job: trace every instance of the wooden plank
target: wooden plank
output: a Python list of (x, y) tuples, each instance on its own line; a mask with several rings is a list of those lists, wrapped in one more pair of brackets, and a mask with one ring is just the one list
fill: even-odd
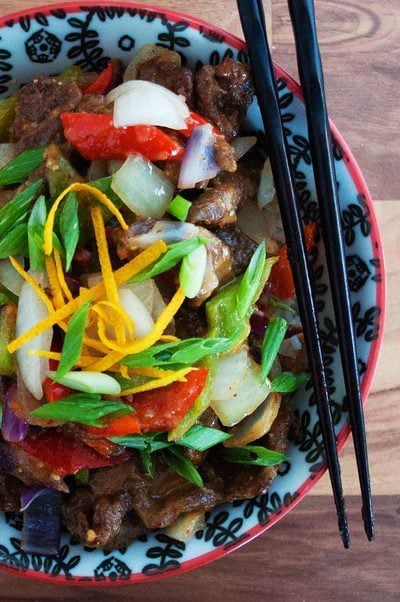
[[(362, 2), (343, 0), (316, 0), (316, 7), (321, 48), (324, 64), (326, 85), (330, 115), (346, 139), (359, 162), (374, 198), (381, 199), (399, 199), (397, 175), (400, 158), (400, 145), (393, 139), (394, 133), (400, 131), (400, 104), (396, 101), (399, 72), (400, 29), (399, 25), (400, 7), (398, 0), (366, 0)], [(273, 4), (273, 24), (275, 47), (275, 59), (291, 73), (296, 73), (294, 47), (286, 0), (275, 0)]]
[(7, 602), (30, 600), (49, 602), (56, 600), (79, 600), (92, 601), (135, 600), (157, 602), (200, 602), (227, 599), (233, 602), (262, 601), (280, 602), (315, 601), (331, 602), (344, 601), (393, 602), (399, 600), (400, 578), (400, 515), (399, 498), (394, 496), (380, 496), (376, 498), (377, 541), (372, 544), (366, 542), (361, 523), (358, 500), (351, 498), (348, 502), (353, 547), (348, 551), (343, 550), (337, 532), (337, 525), (330, 497), (315, 497), (306, 499), (280, 523), (258, 538), (233, 554), (201, 569), (162, 581), (118, 588), (91, 589), (44, 584), (0, 574), (0, 600)]

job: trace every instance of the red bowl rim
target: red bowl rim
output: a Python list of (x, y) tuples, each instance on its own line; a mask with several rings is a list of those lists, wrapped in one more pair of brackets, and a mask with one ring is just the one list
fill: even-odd
[[(0, 570), (16, 575), (44, 582), (68, 585), (89, 586), (102, 586), (129, 585), (135, 583), (152, 581), (179, 574), (203, 566), (236, 550), (270, 528), (299, 503), (328, 469), (324, 464), (314, 476), (308, 478), (297, 491), (297, 497), (277, 514), (272, 514), (268, 523), (263, 526), (257, 525), (250, 529), (240, 538), (227, 547), (222, 546), (193, 559), (183, 562), (178, 569), (155, 575), (147, 576), (140, 573), (133, 574), (130, 579), (113, 581), (98, 581), (85, 577), (59, 575), (55, 577), (29, 569), (24, 572), (6, 565), (0, 565)], [(372, 380), (374, 375), (383, 338), (386, 320), (386, 272), (381, 237), (372, 199), (365, 180), (357, 163), (349, 147), (332, 121), (330, 121), (332, 133), (342, 149), (346, 160), (346, 166), (358, 193), (364, 195), (367, 206), (370, 213), (369, 218), (372, 223), (371, 236), (374, 258), (380, 260), (381, 281), (376, 283), (376, 305), (381, 308), (379, 335), (372, 343), (367, 363), (367, 370), (361, 386), (362, 397), (365, 404), (370, 391)], [(8, 14), (0, 18), (0, 29), (5, 26), (6, 21), (41, 12), (48, 17), (55, 8), (66, 10), (66, 14), (84, 12), (81, 6), (111, 6), (140, 9), (150, 12), (162, 13), (172, 22), (183, 20), (187, 21), (192, 29), (205, 28), (223, 36), (226, 43), (237, 50), (245, 49), (244, 41), (223, 29), (197, 17), (159, 6), (123, 1), (111, 2), (104, 0), (87, 0), (83, 3), (74, 1), (48, 4), (34, 7)], [(285, 79), (289, 90), (303, 102), (301, 86), (280, 66), (274, 63), (277, 76)], [(339, 451), (342, 449), (350, 434), (350, 427), (348, 423), (342, 428), (337, 437), (337, 446)]]

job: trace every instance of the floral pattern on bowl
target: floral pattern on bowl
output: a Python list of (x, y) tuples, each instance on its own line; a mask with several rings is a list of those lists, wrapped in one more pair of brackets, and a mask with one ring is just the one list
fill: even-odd
[[(51, 558), (25, 554), (20, 548), (21, 517), (13, 515), (0, 515), (0, 565), (4, 570), (38, 579), (63, 583), (112, 585), (144, 581), (198, 567), (231, 551), (269, 528), (298, 503), (325, 471), (320, 428), (312, 392), (307, 386), (297, 394), (294, 403), (302, 431), (301, 440), (289, 450), (290, 461), (281, 466), (277, 477), (267, 493), (258, 498), (220, 507), (207, 515), (205, 529), (185, 545), (161, 532), (140, 538), (128, 548), (108, 552), (85, 548), (65, 534), (59, 556)], [(162, 9), (122, 2), (117, 4), (68, 4), (52, 5), (5, 17), (0, 22), (0, 96), (5, 97), (19, 89), (20, 85), (40, 74), (56, 74), (69, 65), (78, 65), (86, 70), (100, 70), (105, 67), (110, 57), (120, 57), (126, 64), (135, 50), (145, 43), (155, 43), (180, 52), (185, 64), (194, 69), (206, 63), (217, 64), (227, 56), (246, 62), (247, 56), (242, 42), (230, 34), (197, 19)], [(363, 398), (368, 394), (381, 342), (384, 317), (384, 280), (383, 259), (379, 232), (369, 192), (351, 153), (338, 131), (332, 126), (335, 159), (344, 232)], [(301, 207), (305, 222), (318, 220), (318, 207), (312, 173), (305, 114), (299, 86), (280, 68), (276, 66), (281, 110), (294, 166)], [(323, 254), (320, 248), (313, 256), (318, 307), (338, 444), (341, 449), (349, 433), (343, 381), (341, 376), (337, 340)], [(256, 102), (248, 113), (248, 125), (257, 131), (262, 126)]]

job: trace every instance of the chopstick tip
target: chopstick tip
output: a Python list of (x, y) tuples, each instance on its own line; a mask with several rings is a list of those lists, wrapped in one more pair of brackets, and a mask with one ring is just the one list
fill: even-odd
[(375, 540), (375, 536), (374, 519), (372, 513), (373, 512), (365, 513), (363, 510), (364, 529), (367, 536), (368, 541), (372, 542)]
[(339, 526), (339, 531), (342, 541), (343, 545), (345, 549), (349, 549), (350, 547), (350, 536), (348, 527), (347, 518), (345, 514), (342, 514), (339, 518), (338, 524)]

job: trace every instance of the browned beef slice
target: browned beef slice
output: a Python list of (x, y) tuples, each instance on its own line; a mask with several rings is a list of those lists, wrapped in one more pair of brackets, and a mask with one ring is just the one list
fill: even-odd
[(112, 104), (108, 102), (105, 96), (96, 94), (86, 94), (88, 95), (83, 95), (76, 107), (76, 112), (92, 113), (99, 114), (112, 114), (113, 111)]
[[(271, 467), (264, 467), (237, 465), (222, 461), (216, 450), (207, 460), (202, 469), (203, 480), (213, 482), (213, 487), (222, 489), (224, 502), (230, 502), (242, 499), (249, 499), (265, 493), (275, 477), (279, 466)], [(291, 407), (291, 399), (287, 396), (283, 401), (277, 417), (274, 422), (268, 434), (257, 443), (269, 449), (283, 453), (287, 450), (290, 430), (293, 422), (293, 413)]]
[(254, 90), (251, 80), (249, 68), (230, 58), (227, 58), (215, 67), (209, 65), (203, 66), (195, 78), (195, 87), (197, 98), (197, 105), (200, 113), (212, 121), (230, 142), (239, 132), (240, 127), (246, 115), (247, 110), (253, 100)]
[(148, 218), (137, 218), (129, 227), (128, 231), (121, 233), (121, 228), (107, 229), (107, 236), (109, 243), (116, 248), (118, 256), (121, 260), (124, 260), (133, 258), (137, 252), (133, 239), (141, 234), (145, 234), (151, 230), (155, 223), (155, 220)]
[(195, 337), (205, 337), (207, 330), (207, 322), (204, 310), (200, 309), (197, 310), (190, 307), (185, 302), (175, 316), (175, 326), (176, 336), (181, 339), (185, 339)]
[(0, 474), (0, 508), (6, 512), (19, 512), (21, 507), (21, 494), (27, 487), (18, 479), (10, 475)]
[(225, 171), (220, 174), (210, 182), (210, 187), (193, 203), (189, 214), (188, 221), (197, 224), (201, 224), (207, 227), (225, 227), (226, 225), (235, 223), (237, 219), (237, 212), (243, 205), (256, 199), (258, 191), (260, 175), (258, 171), (241, 164), (237, 164), (237, 170), (233, 173)]
[(138, 66), (137, 79), (149, 81), (163, 86), (175, 93), (179, 95), (183, 95), (190, 106), (193, 104), (193, 73), (188, 69), (164, 60), (160, 57), (142, 63)]
[(163, 162), (159, 162), (158, 166), (163, 172), (166, 177), (177, 187), (179, 179), (180, 171), (181, 166), (179, 162), (175, 161), (165, 161)]
[[(89, 486), (78, 487), (74, 493), (64, 500), (62, 514), (64, 523), (70, 532), (89, 545), (96, 547), (110, 548), (129, 544), (141, 532), (165, 527), (175, 521), (178, 516), (193, 510), (209, 510), (219, 504), (239, 499), (250, 498), (265, 492), (276, 474), (277, 468), (270, 468), (235, 465), (222, 460), (219, 451), (215, 449), (200, 468), (205, 487), (199, 489), (176, 474), (160, 459), (156, 461), (155, 478), (151, 479), (144, 471), (139, 455), (134, 455), (131, 461), (122, 465), (93, 471)], [(269, 434), (260, 442), (271, 449), (285, 452), (288, 442), (288, 433), (292, 420), (291, 401), (286, 398)]]
[(236, 275), (240, 275), (248, 266), (252, 256), (257, 248), (257, 243), (249, 237), (236, 225), (232, 225), (224, 228), (214, 228), (213, 231), (221, 241), (229, 247), (231, 255), (232, 264), (235, 274)]
[(221, 171), (236, 172), (237, 168), (237, 164), (235, 151), (233, 147), (227, 141), (224, 136), (218, 135), (215, 138), (215, 149), (216, 147), (215, 156), (216, 162)]
[(18, 150), (21, 151), (27, 148), (43, 146), (59, 138), (60, 122), (59, 118), (62, 113), (74, 110), (82, 96), (81, 92), (77, 84), (70, 80), (62, 80), (45, 76), (40, 76), (31, 83), (24, 86), (19, 93), (16, 104), (16, 115), (11, 132), (13, 141), (17, 142)]

